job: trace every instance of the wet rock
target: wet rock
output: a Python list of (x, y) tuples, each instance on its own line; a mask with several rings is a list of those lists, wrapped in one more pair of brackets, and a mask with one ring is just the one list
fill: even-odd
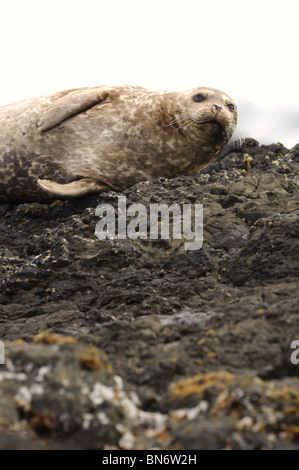
[(291, 361), (291, 342), (299, 339), (298, 290), (298, 167), (298, 145), (289, 150), (279, 143), (262, 147), (254, 139), (246, 139), (242, 145), (235, 143), (229, 146), (198, 176), (139, 183), (123, 193), (129, 206), (133, 204), (204, 204), (203, 245), (201, 249), (186, 252), (184, 239), (129, 239), (99, 240), (95, 235), (97, 204), (111, 204), (117, 211), (119, 194), (112, 192), (71, 201), (56, 201), (52, 204), (26, 203), (18, 205), (0, 204), (0, 339), (5, 343), (6, 365), (0, 365), (0, 448), (165, 449), (299, 449), (299, 403), (298, 388), (299, 366)]

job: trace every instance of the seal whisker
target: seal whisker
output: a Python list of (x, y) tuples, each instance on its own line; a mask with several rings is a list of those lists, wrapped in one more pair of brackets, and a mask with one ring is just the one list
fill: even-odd
[[(181, 114), (183, 115), (179, 118), (176, 118), (172, 120), (168, 126), (172, 126), (175, 127), (175, 130), (178, 131), (183, 127), (184, 127), (188, 128), (189, 126), (193, 121), (193, 119), (187, 114)], [(176, 124), (181, 124), (178, 126), (176, 126)]]
[(237, 144), (239, 148), (241, 146), (245, 139), (241, 135), (240, 131), (237, 128), (234, 134), (234, 137), (232, 141), (233, 142)]
[(188, 116), (184, 117), (184, 116), (181, 118), (175, 118), (171, 121), (170, 122), (169, 124), (166, 124), (163, 126), (168, 127), (175, 125), (173, 124), (179, 123), (183, 125), (186, 122), (184, 121), (188, 121), (190, 118), (189, 116), (187, 117)]

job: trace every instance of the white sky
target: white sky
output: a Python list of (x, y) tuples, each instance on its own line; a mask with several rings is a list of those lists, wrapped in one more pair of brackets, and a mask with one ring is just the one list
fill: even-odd
[(241, 135), (253, 137), (266, 143), (279, 140), (289, 147), (299, 142), (299, 0), (293, 0), (74, 0), (52, 0), (48, 2), (40, 0), (0, 0), (0, 105), (24, 98), (75, 87), (111, 84), (131, 84), (159, 90), (182, 90), (200, 86), (210, 86), (225, 91), (235, 100), (239, 108), (239, 127)]

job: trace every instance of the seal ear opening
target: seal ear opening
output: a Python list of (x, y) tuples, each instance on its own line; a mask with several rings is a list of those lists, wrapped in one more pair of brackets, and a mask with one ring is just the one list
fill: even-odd
[(53, 128), (60, 124), (67, 119), (75, 115), (85, 111), (94, 106), (100, 103), (106, 99), (109, 93), (102, 88), (89, 88), (87, 89), (82, 89), (73, 91), (54, 102), (42, 115), (37, 125), (39, 131), (43, 132)]

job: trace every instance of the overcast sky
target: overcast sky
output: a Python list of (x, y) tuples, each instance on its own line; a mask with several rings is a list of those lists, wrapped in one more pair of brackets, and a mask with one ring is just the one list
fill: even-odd
[(289, 148), (299, 142), (299, 62), (298, 58), (299, 42), (299, 0), (293, 0), (119, 0), (53, 0), (46, 2), (39, 0), (0, 0), (0, 62), (1, 66), (0, 83), (0, 105), (21, 99), (59, 90), (84, 86), (131, 84), (158, 90), (183, 90), (199, 86), (210, 86), (225, 91), (236, 101), (239, 109), (239, 134), (244, 137), (249, 136), (266, 143), (281, 141)]

